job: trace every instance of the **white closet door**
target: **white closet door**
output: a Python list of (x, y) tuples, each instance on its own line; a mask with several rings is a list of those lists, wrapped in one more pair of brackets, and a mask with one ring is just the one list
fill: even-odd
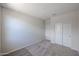
[(56, 44), (62, 45), (62, 24), (61, 23), (57, 23), (56, 25), (55, 23), (55, 37), (56, 39), (55, 40)]
[(71, 47), (71, 24), (63, 24), (63, 45), (69, 47)]

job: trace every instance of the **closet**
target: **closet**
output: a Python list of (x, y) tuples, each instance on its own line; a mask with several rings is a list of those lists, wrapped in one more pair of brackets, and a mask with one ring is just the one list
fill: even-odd
[(71, 24), (68, 24), (59, 23), (55, 24), (55, 43), (61, 45), (69, 47), (71, 47)]

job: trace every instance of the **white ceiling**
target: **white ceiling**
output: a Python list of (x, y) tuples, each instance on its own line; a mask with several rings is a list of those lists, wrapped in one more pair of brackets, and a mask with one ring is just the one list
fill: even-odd
[(18, 11), (31, 15), (35, 17), (37, 17), (43, 19), (48, 19), (52, 14), (52, 16), (56, 14), (56, 15), (60, 15), (59, 14), (68, 12), (79, 9), (79, 4), (77, 3), (29, 3), (19, 4), (15, 3), (17, 4), (3, 4), (4, 6)]

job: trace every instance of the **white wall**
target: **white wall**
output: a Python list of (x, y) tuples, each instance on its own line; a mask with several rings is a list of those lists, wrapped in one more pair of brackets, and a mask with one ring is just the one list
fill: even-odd
[[(31, 45), (36, 43), (44, 39), (45, 35), (45, 33), (44, 29), (45, 31), (44, 26), (44, 21), (40, 19), (30, 16), (26, 14), (27, 15), (17, 12), (15, 12), (15, 11), (4, 8), (3, 9), (3, 13), (4, 19), (3, 19), (5, 24), (3, 25), (5, 25), (4, 30), (5, 28), (5, 32), (3, 33), (4, 35), (2, 36), (6, 38), (3, 38), (3, 51), (5, 52), (10, 50), (13, 49), (21, 48), (22, 47)], [(16, 26), (20, 26), (18, 25), (19, 23), (18, 22), (20, 22), (22, 26), (23, 29), (21, 30), (22, 32), (22, 37), (20, 32), (20, 36), (18, 38), (18, 39), (13, 37), (12, 34), (10, 33), (11, 29), (10, 31), (7, 26), (8, 24), (5, 23), (9, 20), (10, 21), (11, 20), (12, 21), (16, 21), (17, 23)], [(18, 33), (17, 31), (16, 35)], [(13, 26), (15, 27), (14, 24)], [(12, 37), (10, 37), (11, 35)], [(18, 30), (19, 32), (19, 29)]]
[(76, 11), (72, 11), (72, 12), (59, 15), (53, 17), (53, 15), (50, 19), (46, 20), (46, 30), (45, 34), (46, 32), (45, 36), (46, 34), (46, 39), (52, 40), (50, 41), (53, 43), (55, 43), (55, 29), (54, 25), (57, 23), (70, 24), (72, 25), (72, 33), (71, 46), (70, 48), (74, 49), (79, 51), (79, 25), (78, 27), (79, 23), (79, 11), (78, 10)]

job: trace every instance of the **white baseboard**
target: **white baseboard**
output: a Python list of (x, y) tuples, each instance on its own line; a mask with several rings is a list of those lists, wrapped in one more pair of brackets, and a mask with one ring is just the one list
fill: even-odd
[(0, 56), (2, 56), (13, 52), (21, 49), (26, 47), (27, 46), (23, 47), (11, 50), (7, 52), (0, 53)]
[(79, 50), (74, 48), (70, 48), (78, 52), (79, 54)]

